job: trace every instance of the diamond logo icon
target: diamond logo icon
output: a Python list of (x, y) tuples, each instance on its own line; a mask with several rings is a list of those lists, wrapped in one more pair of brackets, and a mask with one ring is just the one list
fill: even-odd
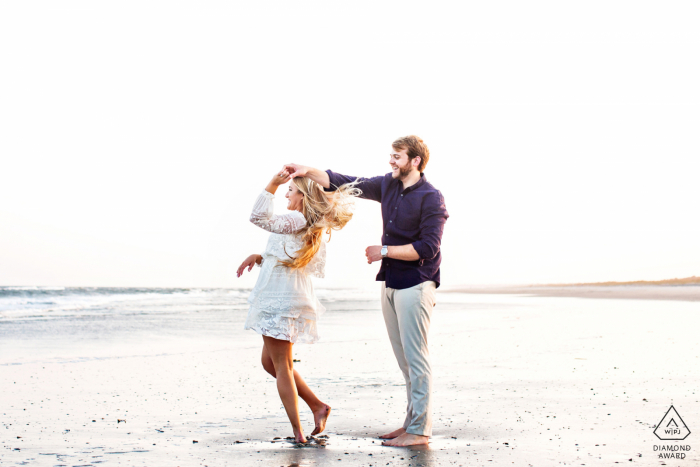
[(654, 430), (654, 434), (661, 440), (684, 440), (691, 432), (676, 410), (672, 405)]

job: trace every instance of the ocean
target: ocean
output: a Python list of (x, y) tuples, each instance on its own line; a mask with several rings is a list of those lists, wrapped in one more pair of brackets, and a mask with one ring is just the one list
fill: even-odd
[[(55, 358), (65, 353), (72, 357), (81, 346), (91, 355), (107, 347), (110, 352), (121, 346), (123, 353), (139, 348), (144, 351), (153, 343), (174, 341), (194, 345), (198, 342), (215, 343), (228, 346), (245, 345), (255, 335), (250, 331), (243, 331), (243, 326), (248, 308), (247, 298), (251, 289), (55, 287), (5, 287), (0, 287), (0, 364), (16, 363), (38, 358)], [(329, 310), (346, 313), (378, 308), (377, 291), (356, 289), (348, 290), (319, 289), (316, 294)]]
[[(194, 311), (201, 312), (235, 312), (248, 309), (247, 298), (251, 289), (152, 288), (69, 287), (0, 286), (0, 321), (7, 322), (29, 320), (50, 320), (107, 317), (119, 314), (135, 316), (140, 315), (175, 315)], [(372, 301), (378, 298), (376, 289), (325, 289), (321, 288), (316, 290), (319, 299), (325, 303), (330, 303), (333, 309), (345, 309), (348, 302)]]

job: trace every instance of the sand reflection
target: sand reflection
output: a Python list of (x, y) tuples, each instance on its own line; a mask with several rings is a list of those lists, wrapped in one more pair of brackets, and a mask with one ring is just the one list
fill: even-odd
[(401, 448), (382, 446), (380, 440), (366, 437), (356, 437), (341, 435), (331, 435), (326, 439), (312, 439), (306, 444), (296, 444), (290, 441), (283, 439), (268, 441), (250, 442), (235, 447), (249, 453), (254, 452), (258, 453), (258, 458), (273, 460), (276, 465), (282, 465), (286, 467), (306, 467), (326, 464), (333, 462), (339, 465), (365, 465), (370, 466), (397, 465), (432, 467), (438, 465), (434, 458), (435, 451), (448, 446), (447, 441), (437, 439), (432, 446), (417, 446)]

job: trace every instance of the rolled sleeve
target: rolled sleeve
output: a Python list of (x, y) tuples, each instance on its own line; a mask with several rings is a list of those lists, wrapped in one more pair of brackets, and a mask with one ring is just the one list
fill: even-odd
[(444, 226), (449, 216), (447, 212), (443, 196), (437, 191), (435, 196), (431, 196), (432, 200), (426, 200), (427, 214), (422, 217), (420, 225), (419, 241), (411, 243), (421, 260), (429, 260), (435, 258), (439, 253)]
[(368, 178), (350, 176), (337, 173), (330, 170), (325, 170), (329, 177), (330, 187), (328, 188), (324, 188), (325, 191), (330, 192), (334, 191), (339, 187), (348, 183), (358, 182), (356, 187), (362, 191), (360, 198), (381, 202), (381, 188), (383, 176)]

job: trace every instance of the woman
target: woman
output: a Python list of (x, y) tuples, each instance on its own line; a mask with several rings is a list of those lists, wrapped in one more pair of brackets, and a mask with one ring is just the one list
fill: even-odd
[(300, 424), (297, 395), (305, 401), (313, 413), (315, 424), (312, 436), (324, 431), (331, 408), (316, 396), (293, 367), (292, 344), (299, 342), (315, 343), (318, 338), (316, 320), (326, 310), (317, 299), (309, 276), (324, 277), (325, 247), (322, 234), (343, 228), (352, 217), (352, 198), (360, 193), (352, 184), (344, 185), (331, 194), (326, 194), (320, 185), (304, 177), (294, 178), (286, 194), (288, 214), (273, 215), (273, 199), (277, 188), (291, 179), (289, 172), (284, 170), (274, 176), (265, 189), (257, 198), (250, 218), (251, 222), (271, 233), (263, 255), (254, 254), (245, 259), (238, 269), (237, 276), (241, 276), (247, 266), (249, 272), (255, 264), (261, 265), (261, 272), (248, 300), (250, 307), (245, 327), (263, 335), (262, 367), (277, 380), (277, 388), (293, 429), (295, 441), (299, 443), (307, 442)]

